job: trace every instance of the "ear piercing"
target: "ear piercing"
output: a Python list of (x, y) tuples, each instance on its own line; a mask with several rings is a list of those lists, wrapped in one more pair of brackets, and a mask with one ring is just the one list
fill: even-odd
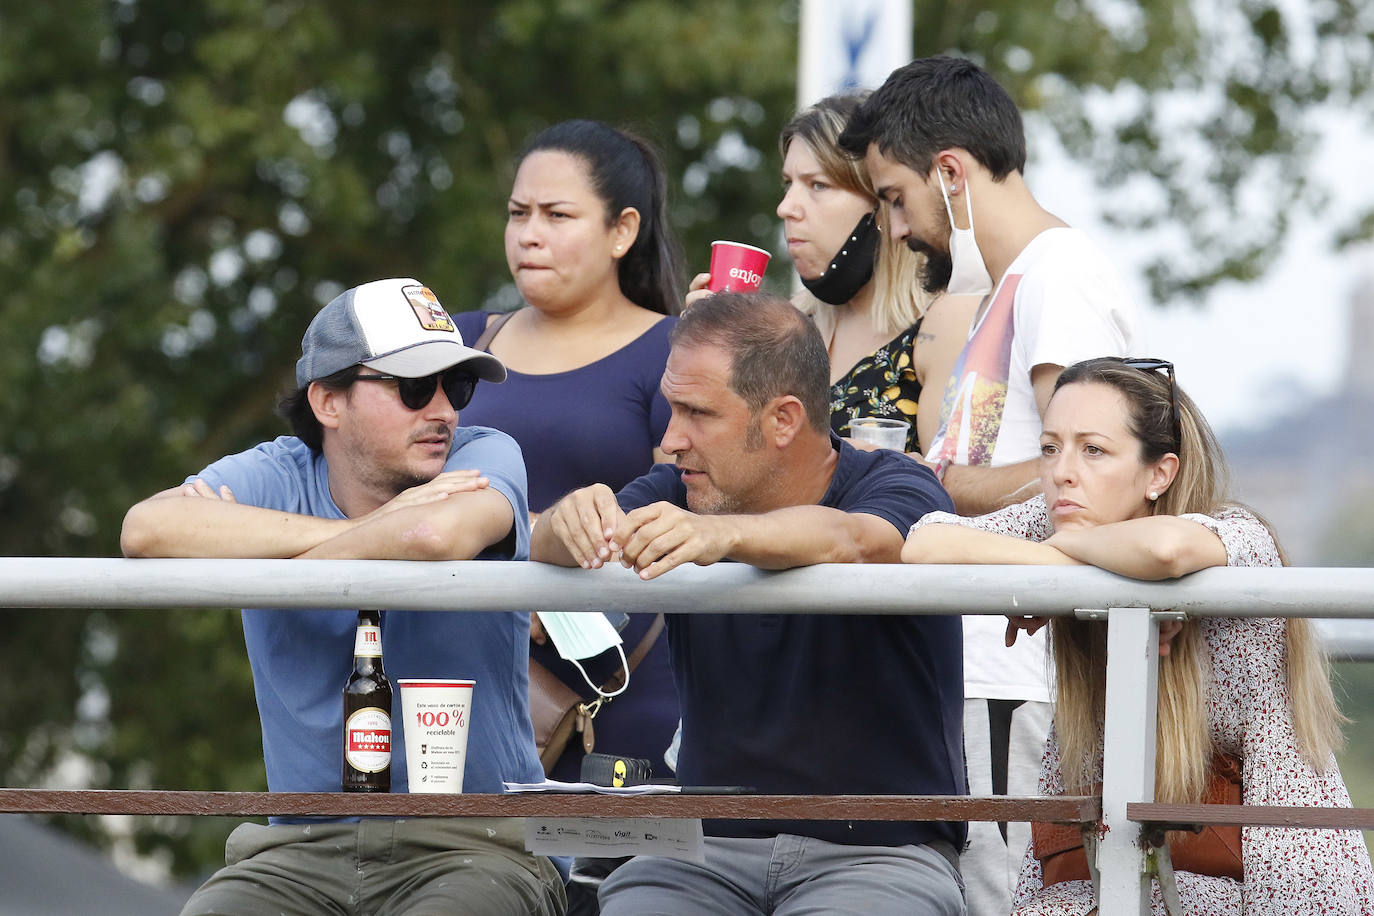
[(1148, 494), (1148, 498), (1151, 502), (1158, 500), (1160, 494), (1156, 491), (1150, 491)]

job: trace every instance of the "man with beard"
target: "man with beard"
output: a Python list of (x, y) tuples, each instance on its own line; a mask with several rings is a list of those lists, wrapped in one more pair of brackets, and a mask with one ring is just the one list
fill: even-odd
[[(1135, 344), (1135, 309), (1117, 272), (1091, 240), (1040, 206), (1023, 181), (1026, 153), (1022, 118), (1008, 94), (985, 72), (967, 60), (937, 57), (917, 60), (893, 72), (852, 117), (839, 142), (851, 155), (864, 158), (880, 196), (892, 204), (891, 232), (928, 257), (927, 287), (984, 296), (965, 346), (946, 385), (939, 430), (926, 455), (963, 515), (982, 514), (1038, 493), (1041, 417), (1062, 367), (1093, 357), (1129, 355)], [(1043, 635), (1008, 649), (1012, 635), (990, 617), (973, 616), (964, 620), (965, 745), (973, 794), (1034, 795), (1050, 710)], [(974, 824), (962, 863), (972, 912), (1007, 912), (1030, 832), (1027, 824)]]
[[(617, 560), (649, 581), (683, 564), (734, 560), (773, 570), (826, 562), (896, 562), (910, 523), (950, 501), (930, 472), (895, 450), (859, 451), (829, 432), (827, 349), (812, 322), (783, 299), (765, 294), (719, 293), (694, 303), (675, 328), (661, 387), (672, 413), (661, 447), (675, 457), (614, 493), (602, 484), (574, 491), (544, 513), (533, 530), (533, 559), (592, 569)], [(938, 616), (734, 615), (725, 604), (716, 613), (669, 615), (669, 642), (683, 717), (678, 777), (682, 785), (747, 785), (769, 794), (961, 794), (965, 790), (960, 743), (961, 676), (958, 618)], [(957, 914), (965, 911), (955, 864), (965, 828), (951, 823), (798, 821), (714, 821), (706, 823), (706, 865), (650, 856), (633, 858), (604, 882), (600, 894), (603, 916), (651, 913), (849, 912), (859, 905), (869, 914)]]
[[(349, 289), (320, 310), (305, 333), (294, 389), (279, 406), (295, 433), (221, 459), (177, 487), (152, 496), (128, 510), (120, 542), (126, 556), (449, 560), (526, 558), (529, 534), (525, 473), (518, 446), (502, 432), (457, 425), (457, 411), (466, 405), (478, 380), (501, 382), (507, 373), (497, 358), (464, 346), (457, 328), (431, 291), (413, 279), (388, 279)], [(522, 825), (514, 820), (273, 818), (271, 825), (243, 824), (227, 840), (226, 863), (188, 902), (183, 914), (435, 913), (556, 914), (566, 906), (562, 882), (549, 860), (525, 852)], [(357, 614), (352, 610), (245, 609), (241, 615), (260, 716), (267, 780), (272, 792), (338, 792), (343, 768), (343, 688), (352, 669)], [(382, 611), (381, 642), (390, 678), (459, 674), (477, 681), (463, 783), (469, 792), (502, 792), (503, 780), (528, 781), (543, 777), (531, 735), (526, 691), (528, 614)], [(409, 786), (400, 717), (392, 714), (391, 789), (405, 793)]]
[(856, 111), (839, 142), (852, 155), (864, 157), (879, 194), (892, 205), (891, 231), (929, 259), (924, 284), (932, 290), (985, 296), (947, 391), (938, 435), (927, 453), (963, 515), (981, 514), (1033, 496), (1038, 474), (1040, 414), (1061, 368), (1085, 358), (1126, 355), (1135, 343), (1135, 308), (1116, 270), (1091, 240), (1039, 205), (1023, 181), (1026, 152), (1021, 116), (1009, 96), (986, 72), (967, 60), (938, 57), (914, 61), (898, 70)]

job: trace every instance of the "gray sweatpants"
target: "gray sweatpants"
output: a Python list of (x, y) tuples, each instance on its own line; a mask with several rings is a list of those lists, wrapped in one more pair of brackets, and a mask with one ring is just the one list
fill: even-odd
[(706, 837), (706, 865), (675, 859), (650, 856), (637, 857), (613, 872), (600, 887), (601, 916), (824, 916), (859, 914), (866, 916), (963, 916), (966, 912), (959, 875), (953, 863), (929, 846), (853, 846), (826, 842), (813, 838), (785, 834), (772, 838)]

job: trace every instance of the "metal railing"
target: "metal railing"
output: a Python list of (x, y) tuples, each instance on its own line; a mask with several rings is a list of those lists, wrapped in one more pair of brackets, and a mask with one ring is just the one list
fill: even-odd
[[(678, 613), (760, 613), (1101, 615), (1109, 624), (1108, 706), (1113, 712), (1106, 722), (1101, 842), (1098, 847), (1102, 916), (1147, 913), (1150, 884), (1141, 828), (1160, 819), (1162, 806), (1154, 806), (1155, 688), (1158, 622), (1162, 616), (1303, 616), (1352, 620), (1374, 617), (1374, 569), (1222, 568), (1205, 570), (1172, 582), (1140, 582), (1092, 568), (983, 566), (824, 565), (771, 573), (740, 564), (680, 568), (648, 584), (615, 566), (594, 573), (532, 564), (484, 562), (421, 563), (398, 561), (166, 560), (0, 558), (0, 606), (36, 608), (263, 607), (298, 608), (360, 607), (489, 611), (552, 607), (573, 611), (627, 610)], [(1374, 811), (1242, 808), (1223, 814), (1234, 819), (1250, 813), (1259, 822), (1317, 826), (1374, 827)]]

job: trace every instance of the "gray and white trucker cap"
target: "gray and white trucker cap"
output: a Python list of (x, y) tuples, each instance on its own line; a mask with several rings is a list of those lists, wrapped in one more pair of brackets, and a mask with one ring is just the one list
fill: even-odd
[(482, 381), (503, 382), (507, 375), (504, 365), (493, 355), (465, 346), (459, 331), (432, 291), (413, 278), (382, 279), (357, 286), (336, 297), (316, 314), (302, 339), (302, 355), (296, 365), (296, 385), (304, 389), (309, 383), (360, 363), (383, 373), (405, 378), (422, 378), (463, 363)]

